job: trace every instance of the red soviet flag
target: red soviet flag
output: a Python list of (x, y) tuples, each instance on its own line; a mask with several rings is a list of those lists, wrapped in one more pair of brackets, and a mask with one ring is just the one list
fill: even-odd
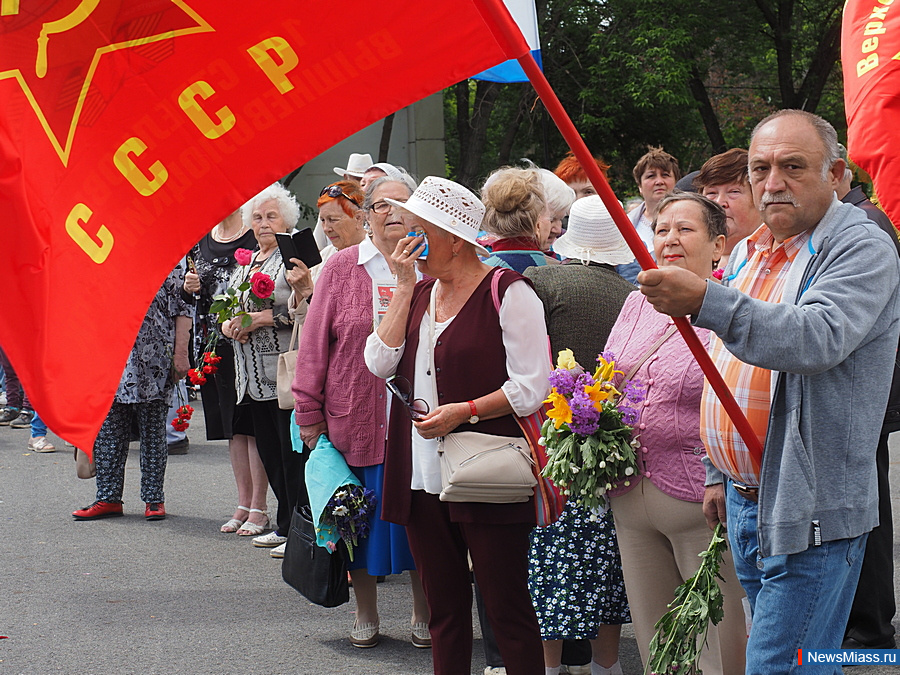
[[(0, 0), (0, 226), (4, 232), (0, 273), (0, 344), (10, 357), (36, 409), (56, 433), (88, 450), (109, 408), (142, 317), (163, 279), (185, 252), (220, 219), (266, 185), (360, 129), (398, 109), (505, 60), (526, 54), (529, 48), (499, 0), (453, 0), (322, 3), (295, 2), (227, 3), (211, 0), (63, 0), (45, 3)], [(516, 32), (514, 38), (498, 37), (497, 22)]]
[(900, 5), (892, 0), (849, 0), (844, 8), (841, 43), (845, 106), (848, 125), (848, 153), (851, 159), (872, 177), (878, 200), (895, 227), (900, 226), (900, 122), (900, 19)]

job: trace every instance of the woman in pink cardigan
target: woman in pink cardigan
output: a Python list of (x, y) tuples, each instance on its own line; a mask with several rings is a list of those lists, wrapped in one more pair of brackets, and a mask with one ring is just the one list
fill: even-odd
[(368, 372), (363, 355), (366, 340), (381, 315), (381, 300), (396, 284), (389, 256), (407, 231), (398, 208), (384, 201), (387, 197), (404, 203), (412, 192), (407, 183), (386, 177), (369, 184), (363, 206), (371, 234), (359, 244), (338, 251), (325, 264), (317, 280), (300, 343), (293, 391), (296, 401), (296, 418), (304, 444), (314, 448), (318, 436), (325, 433), (363, 485), (376, 492), (377, 504), (369, 536), (362, 540), (349, 567), (357, 605), (356, 620), (350, 635), (350, 643), (359, 648), (374, 647), (379, 641), (376, 577), (410, 570), (413, 597), (412, 642), (415, 647), (430, 648), (427, 605), (409, 548), (405, 528), (380, 520), (387, 418), (390, 404), (384, 381)]
[[(701, 461), (706, 452), (700, 438), (700, 401), (703, 388), (703, 373), (669, 317), (656, 311), (638, 291), (628, 296), (608, 339), (605, 351), (614, 354), (617, 368), (640, 381), (646, 392), (633, 435), (638, 442), (638, 474), (610, 494), (624, 578), (637, 643), (645, 665), (656, 623), (666, 611), (677, 587), (696, 573), (700, 563), (699, 554), (706, 549), (712, 535), (702, 511), (705, 471)], [(723, 207), (694, 193), (674, 193), (662, 199), (654, 223), (654, 253), (659, 266), (682, 266), (708, 279), (723, 251), (726, 229)], [(721, 572), (723, 578), (724, 620), (710, 629), (699, 664), (706, 675), (743, 673), (746, 636), (741, 600), (744, 594), (735, 574), (730, 552), (726, 552)], [(698, 329), (699, 338), (707, 345), (710, 331)]]

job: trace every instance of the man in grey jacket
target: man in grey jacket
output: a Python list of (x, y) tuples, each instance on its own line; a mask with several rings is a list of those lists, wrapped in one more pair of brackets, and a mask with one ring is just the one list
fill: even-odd
[(750, 141), (749, 170), (753, 196), (765, 223), (732, 254), (721, 286), (674, 267), (640, 273), (641, 289), (658, 310), (673, 316), (691, 315), (693, 324), (710, 329), (718, 336), (709, 350), (764, 448), (762, 458), (754, 457), (737, 434), (708, 385), (704, 393), (702, 430), (710, 461), (704, 510), (709, 521), (726, 520), (736, 570), (750, 602), (753, 622), (748, 644), (747, 673), (794, 672), (799, 649), (839, 649), (860, 570), (867, 533), (878, 524), (875, 452), (885, 410), (900, 330), (900, 265), (891, 239), (855, 207), (838, 202), (833, 192), (845, 172), (833, 127), (821, 118), (803, 111), (783, 110), (757, 124)]

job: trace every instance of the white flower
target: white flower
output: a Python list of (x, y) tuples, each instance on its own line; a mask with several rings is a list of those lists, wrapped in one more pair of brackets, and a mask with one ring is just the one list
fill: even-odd
[(546, 438), (542, 436), (538, 439), (538, 444), (541, 446), (546, 446)]
[(334, 494), (334, 498), (342, 499), (348, 496), (348, 491), (344, 490), (340, 490)]
[(596, 514), (592, 513), (590, 517), (590, 521), (593, 522), (597, 522), (598, 520), (598, 518)]
[(349, 515), (349, 509), (345, 506), (341, 505), (334, 508), (331, 514), (338, 517)]
[(629, 466), (630, 467), (626, 467), (624, 473), (628, 476), (632, 475), (634, 472), (634, 471), (633, 467)]
[(605, 468), (606, 468), (606, 463), (605, 461), (601, 461), (598, 465), (598, 467), (602, 469)]
[(612, 489), (612, 485), (609, 483), (607, 483), (606, 486), (606, 490), (608, 490)]
[(624, 482), (624, 486), (628, 487), (629, 485), (630, 487), (630, 481), (625, 480), (627, 481)]
[(641, 443), (639, 439), (635, 438), (630, 443), (631, 447), (633, 448), (637, 448), (639, 447)]
[(580, 470), (580, 468), (575, 464), (570, 462), (569, 467), (569, 468), (572, 474), (577, 474)]

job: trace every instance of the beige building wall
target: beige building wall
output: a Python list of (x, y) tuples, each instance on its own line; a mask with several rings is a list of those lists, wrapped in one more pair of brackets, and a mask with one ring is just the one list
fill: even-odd
[[(405, 168), (419, 181), (427, 175), (445, 176), (445, 156), (442, 94), (439, 92), (395, 113), (387, 161)], [(333, 172), (333, 167), (346, 167), (350, 153), (369, 153), (377, 163), (384, 122), (380, 120), (353, 135), (306, 163), (288, 186), (300, 202), (314, 207), (320, 191), (325, 186), (340, 178)], [(301, 221), (299, 225), (315, 226), (315, 216)]]

